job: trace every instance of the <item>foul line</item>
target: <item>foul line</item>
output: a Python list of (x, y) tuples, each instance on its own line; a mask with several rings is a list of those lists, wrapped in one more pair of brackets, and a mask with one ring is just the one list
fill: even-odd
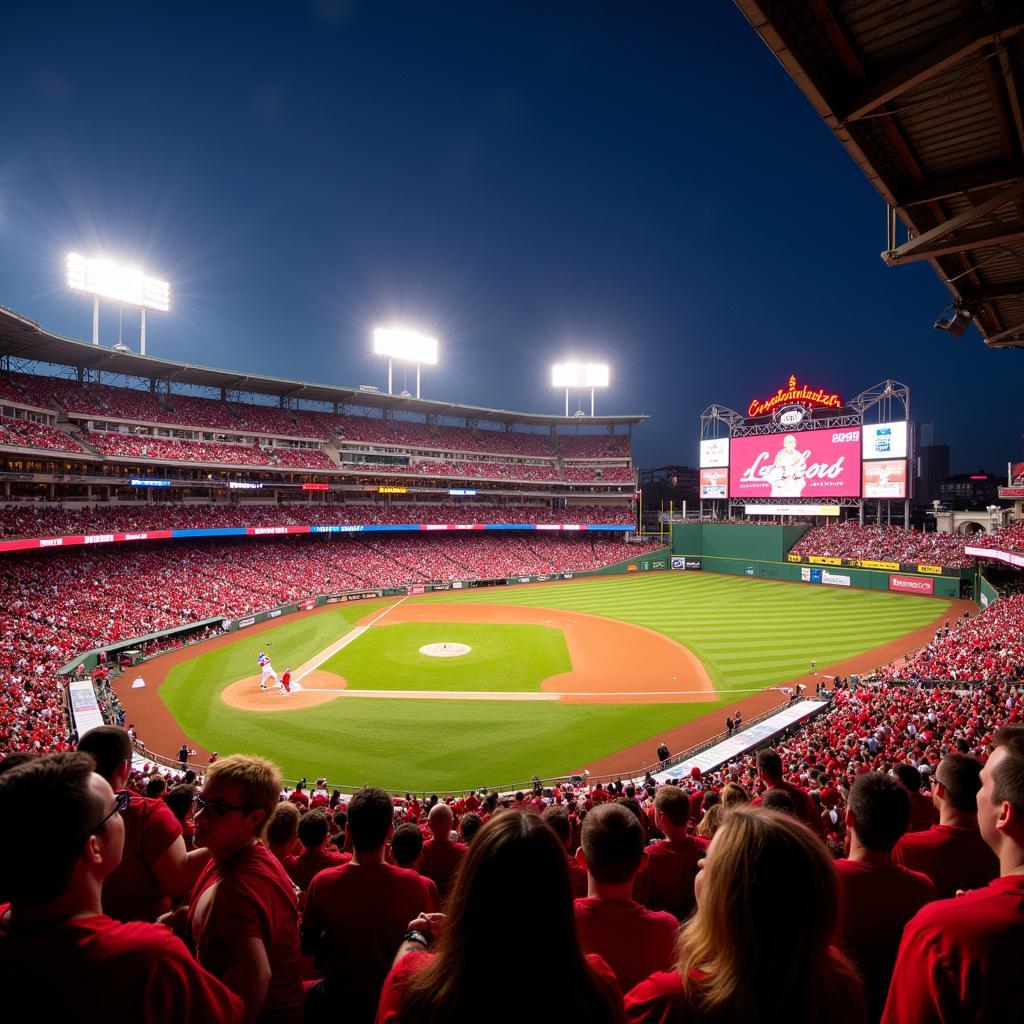
[[(303, 692), (324, 692), (350, 697), (386, 699), (476, 700), (491, 701), (557, 701), (562, 698), (585, 697), (627, 698), (648, 697), (683, 697), (693, 695), (708, 695), (708, 690), (688, 691), (677, 690), (661, 691), (546, 691), (542, 692), (520, 691), (379, 690), (313, 687), (303, 687)], [(728, 693), (759, 693), (772, 687), (757, 689), (740, 689)]]
[[(297, 683), (310, 673), (316, 670), (331, 657), (359, 638), (364, 633), (392, 610), (397, 607), (407, 599), (407, 595), (385, 609), (367, 624), (355, 627), (332, 644), (297, 669), (292, 679)], [(303, 689), (312, 689), (305, 686)]]

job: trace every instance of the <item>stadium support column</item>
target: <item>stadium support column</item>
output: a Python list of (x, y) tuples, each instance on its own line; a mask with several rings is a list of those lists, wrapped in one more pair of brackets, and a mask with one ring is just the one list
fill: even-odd
[(910, 526), (910, 499), (906, 498), (904, 501), (904, 530), (909, 532)]

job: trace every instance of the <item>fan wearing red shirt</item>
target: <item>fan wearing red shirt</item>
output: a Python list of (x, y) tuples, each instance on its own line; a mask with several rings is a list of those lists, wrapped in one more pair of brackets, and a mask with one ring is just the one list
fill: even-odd
[(543, 811), (542, 818), (555, 833), (558, 837), (566, 851), (570, 875), (570, 885), (573, 899), (586, 897), (588, 890), (588, 881), (586, 868), (574, 860), (571, 845), (572, 826), (567, 812), (563, 807), (555, 806), (550, 806)]
[(903, 785), (894, 778), (878, 772), (858, 776), (851, 788), (846, 811), (846, 823), (849, 842), (849, 858), (835, 861), (840, 883), (840, 946), (858, 967), (864, 979), (870, 1018), (875, 1021), (881, 1014), (904, 926), (923, 905), (935, 899), (935, 886), (928, 877), (893, 863), (891, 850), (906, 828), (910, 813), (910, 797)]
[[(785, 781), (783, 775), (783, 764), (780, 756), (774, 749), (764, 748), (757, 752), (756, 763), (760, 777), (769, 790), (778, 790), (786, 793), (793, 802), (796, 815), (820, 838), (824, 838), (824, 826), (820, 815), (808, 791)], [(757, 807), (761, 802), (760, 797), (751, 802)]]
[(144, 922), (121, 923), (102, 913), (101, 888), (118, 864), (124, 846), (125, 828), (121, 810), (128, 794), (115, 795), (108, 782), (93, 771), (95, 761), (86, 753), (64, 753), (36, 759), (4, 772), (0, 780), (0, 820), (19, 834), (0, 844), (0, 900), (10, 900), (10, 906), (0, 906), (0, 985), (3, 991), (5, 1020), (25, 1021), (98, 1019), (163, 1024), (239, 1022), (244, 1009), (241, 999), (194, 961), (183, 943), (164, 927)]
[(365, 787), (354, 794), (348, 805), (348, 830), (354, 849), (352, 862), (320, 872), (313, 880), (308, 891), (302, 924), (303, 951), (321, 957), (326, 978), (308, 994), (307, 1020), (334, 1021), (342, 1008), (346, 1023), (372, 1022), (382, 986), (409, 922), (428, 910), (431, 904), (426, 882), (417, 872), (389, 865), (384, 858), (386, 843), (393, 829), (393, 804), (384, 790)]
[(729, 812), (712, 840), (695, 885), (697, 910), (681, 928), (677, 956), (671, 970), (657, 972), (628, 992), (624, 1001), (629, 1024), (694, 1024), (698, 1022), (789, 1021), (864, 1024), (866, 1017), (861, 983), (850, 961), (832, 947), (838, 924), (836, 876), (827, 847), (789, 814), (738, 806)]
[(895, 863), (927, 875), (935, 884), (938, 899), (952, 898), (958, 891), (984, 886), (999, 874), (999, 866), (995, 855), (984, 841), (979, 831), (976, 797), (981, 785), (980, 777), (981, 765), (976, 759), (960, 754), (949, 754), (941, 761), (934, 776), (934, 799), (940, 814), (940, 822), (926, 831), (908, 834), (901, 838), (894, 850)]
[(691, 807), (689, 795), (677, 786), (665, 785), (656, 790), (654, 806), (656, 828), (666, 836), (665, 841), (646, 847), (646, 872), (648, 879), (646, 905), (650, 910), (666, 910), (681, 921), (691, 913), (695, 905), (694, 884), (699, 862), (705, 854), (708, 844), (706, 840), (687, 834), (687, 828)]
[(574, 909), (581, 945), (585, 952), (598, 954), (613, 970), (623, 991), (627, 991), (653, 972), (667, 969), (673, 964), (678, 926), (676, 918), (671, 913), (650, 911), (632, 899), (633, 881), (644, 855), (643, 831), (636, 816), (625, 806), (614, 803), (600, 806), (588, 813), (582, 828), (582, 848), (588, 871), (588, 897), (575, 900)]
[[(391, 861), (397, 867), (419, 872), (424, 842), (422, 834), (417, 825), (407, 822), (396, 827), (391, 837), (390, 847)], [(429, 895), (428, 911), (432, 913), (439, 912), (441, 903), (439, 892), (435, 883), (427, 877), (420, 875), (421, 880), (427, 888)]]
[(298, 837), (303, 847), (303, 853), (285, 856), (284, 867), (289, 877), (300, 890), (306, 891), (314, 877), (319, 871), (345, 863), (352, 859), (350, 855), (327, 849), (329, 834), (329, 821), (325, 812), (316, 810), (309, 812), (300, 819), (298, 826)]
[[(473, 841), (449, 898), (449, 915), (429, 914), (412, 921), (385, 983), (376, 1017), (378, 1024), (393, 1024), (398, 1019), (416, 1021), (562, 1021), (570, 1024), (611, 1024), (622, 1019), (622, 995), (608, 967), (598, 956), (583, 956), (575, 929), (569, 892), (565, 853), (556, 835), (536, 814), (510, 811), (496, 812)], [(503, 984), (496, 973), (497, 965), (526, 962), (556, 965), (557, 978), (540, 993), (536, 984)]]
[(188, 910), (188, 924), (200, 962), (244, 999), (247, 1020), (265, 1024), (299, 1024), (303, 1017), (303, 990), (301, 977), (297, 903), (293, 886), (280, 863), (257, 839), (279, 799), (282, 783), (278, 767), (266, 759), (241, 754), (220, 759), (208, 770), (195, 815), (198, 842), (210, 849), (213, 858), (196, 883)]
[(893, 769), (897, 777), (907, 790), (911, 799), (911, 814), (907, 832), (917, 832), (924, 831), (939, 823), (939, 812), (930, 796), (922, 793), (923, 777), (916, 767), (910, 764), (899, 764)]
[(1024, 947), (1024, 726), (1015, 725), (998, 728), (993, 736), (994, 749), (981, 772), (981, 788), (977, 795), (978, 821), (981, 834), (998, 859), (1000, 876), (986, 886), (956, 898), (928, 904), (906, 925), (883, 1018), (883, 1024), (923, 1024), (936, 1021), (1007, 1021), (1019, 1017), (1021, 1002), (1020, 984), (1021, 952)]
[(451, 834), (454, 818), (451, 808), (442, 801), (432, 807), (428, 815), (427, 823), (431, 836), (424, 845), (423, 857), (419, 870), (421, 874), (433, 880), (437, 886), (443, 901), (446, 897), (458, 867), (468, 848), (463, 843), (451, 841)]
[[(198, 848), (190, 852), (186, 848), (181, 825), (163, 801), (134, 794), (124, 813), (125, 837), (124, 854), (118, 867), (104, 885), (103, 904), (105, 913), (122, 920), (154, 921), (170, 908), (170, 900), (187, 894), (210, 857), (208, 850)], [(97, 771), (117, 793), (123, 791), (130, 774), (132, 751), (131, 742), (126, 730), (113, 726), (99, 726), (83, 734), (77, 748), (93, 757)]]

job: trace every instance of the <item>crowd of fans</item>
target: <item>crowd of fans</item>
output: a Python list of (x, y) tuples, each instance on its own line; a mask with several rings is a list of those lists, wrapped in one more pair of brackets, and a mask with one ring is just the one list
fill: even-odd
[(968, 546), (974, 547), (995, 549), (1017, 553), (1024, 553), (1024, 520), (1002, 528), (991, 534), (978, 533), (964, 539)]
[(83, 441), (102, 454), (144, 460), (154, 459), (196, 462), (215, 465), (233, 465), (272, 466), (272, 461), (268, 453), (257, 445), (232, 444), (196, 441), (183, 438), (168, 438), (110, 431), (86, 431), (81, 434)]
[(40, 422), (24, 418), (0, 417), (0, 444), (23, 448), (33, 448), (61, 452), (69, 452), (81, 455), (84, 450), (67, 433)]
[(955, 534), (917, 531), (913, 529), (906, 531), (901, 526), (861, 525), (852, 520), (844, 522), (813, 527), (805, 533), (791, 550), (791, 554), (910, 563), (932, 564), (958, 568), (969, 566), (970, 561), (964, 554), (964, 537)]
[(630, 505), (611, 506), (583, 504), (557, 508), (523, 505), (492, 505), (484, 503), (367, 503), (317, 504), (311, 502), (288, 504), (186, 505), (166, 503), (87, 506), (79, 508), (55, 505), (31, 504), (0, 506), (0, 538), (55, 536), (176, 529), (197, 529), (313, 525), (476, 524), (485, 523), (552, 525), (559, 524), (632, 525), (636, 518)]

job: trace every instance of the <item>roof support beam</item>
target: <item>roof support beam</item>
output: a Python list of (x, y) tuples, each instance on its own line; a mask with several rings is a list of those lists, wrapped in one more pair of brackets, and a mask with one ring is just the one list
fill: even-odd
[(960, 295), (964, 304), (989, 301), (994, 299), (1024, 295), (1024, 279), (985, 286), (979, 289), (963, 290)]
[(956, 235), (958, 231), (992, 214), (1001, 207), (1019, 198), (1024, 192), (1024, 179), (989, 199), (919, 235), (893, 250), (881, 253), (883, 260), (889, 265), (919, 261), (953, 253), (964, 252), (984, 246), (1004, 243), (1024, 236), (1024, 219), (995, 223)]
[(1005, 160), (944, 177), (930, 179), (901, 188), (897, 194), (897, 206), (901, 208), (923, 204), (978, 190), (997, 187), (1024, 178), (1024, 160)]
[(1020, 322), (1011, 327), (997, 333), (991, 335), (986, 338), (986, 344), (991, 345), (1010, 340), (1019, 342), (1024, 341), (1024, 322)]
[(997, 15), (986, 17), (943, 39), (916, 57), (902, 63), (898, 70), (883, 76), (863, 89), (845, 110), (836, 110), (841, 122), (846, 123), (857, 120), (957, 64), (990, 43), (1013, 36), (1024, 29), (1024, 23), (1019, 12), (1007, 9)]

